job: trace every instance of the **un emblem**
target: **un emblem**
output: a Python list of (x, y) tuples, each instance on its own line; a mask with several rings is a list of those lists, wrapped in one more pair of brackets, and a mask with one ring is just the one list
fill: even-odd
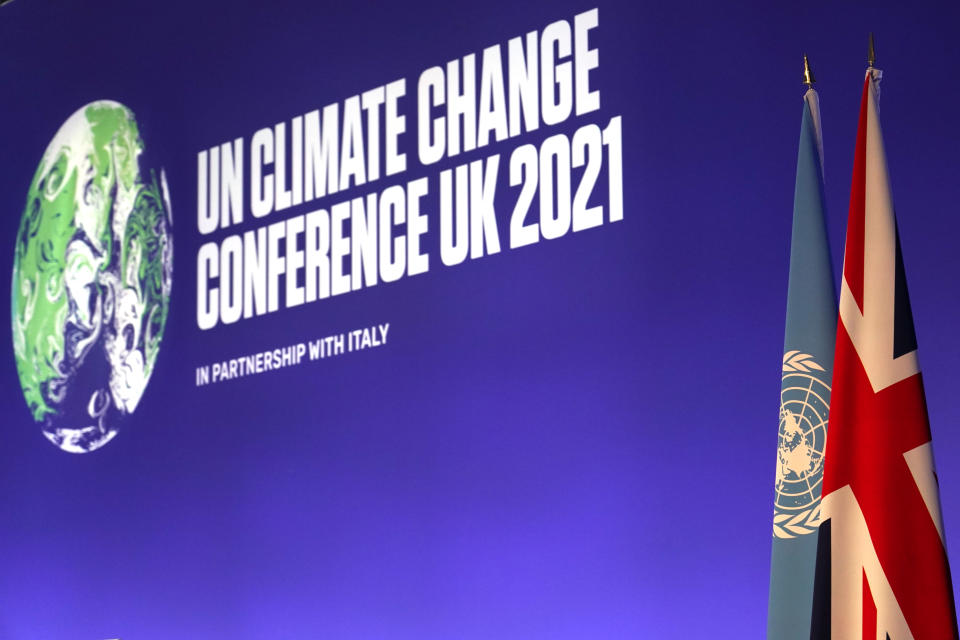
[(829, 407), (830, 387), (825, 380), (826, 374), (823, 368), (813, 360), (812, 356), (796, 351), (788, 351), (783, 357), (777, 469), (773, 532), (776, 538), (790, 538), (814, 532), (820, 523), (820, 501), (823, 472), (823, 455), (826, 442)]

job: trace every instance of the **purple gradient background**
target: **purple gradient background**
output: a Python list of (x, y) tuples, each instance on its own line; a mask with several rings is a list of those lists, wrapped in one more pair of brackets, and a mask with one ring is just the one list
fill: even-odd
[[(838, 273), (868, 30), (877, 32), (884, 132), (923, 365), (950, 551), (960, 546), (960, 413), (955, 388), (960, 355), (957, 236), (959, 3), (898, 3), (888, 10), (863, 3), (602, 3), (592, 43), (600, 49), (600, 67), (590, 77), (601, 92), (601, 112), (424, 169), (413, 163), (412, 94), (420, 71), (596, 6), (564, 2), (415, 3), (326, 7), (316, 3), (56, 2), (19, 0), (0, 10), (0, 269), (12, 267), (14, 237), (32, 174), (55, 129), (73, 110), (94, 99), (113, 97), (135, 110), (151, 156), (168, 171), (175, 219), (175, 269), (171, 316), (155, 373), (139, 408), (114, 442), (93, 455), (66, 455), (48, 444), (30, 419), (17, 378), (6, 312), (0, 325), (3, 445), (0, 449), (0, 638), (760, 638), (765, 626), (780, 366), (796, 150), (802, 106), (801, 54), (811, 55), (822, 101), (829, 224)], [(503, 184), (507, 154), (521, 143), (623, 115), (625, 221), (447, 268), (440, 265), (433, 216), (430, 273), (205, 332), (195, 325), (196, 152), (401, 77), (407, 77), (409, 179), (500, 151)], [(199, 364), (380, 322), (391, 322), (388, 346), (198, 389), (192, 371)], [(501, 185), (498, 208), (503, 236), (515, 192)], [(400, 182), (389, 178), (347, 196)]]

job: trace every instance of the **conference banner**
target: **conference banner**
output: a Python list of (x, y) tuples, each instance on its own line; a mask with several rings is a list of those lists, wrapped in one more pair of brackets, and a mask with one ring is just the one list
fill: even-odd
[[(831, 382), (833, 324), (809, 346), (802, 265), (817, 263), (827, 318), (837, 317), (829, 281), (841, 268), (868, 32), (877, 33), (876, 67), (883, 70), (883, 135), (916, 339), (924, 344), (922, 368), (947, 554), (960, 546), (960, 407), (954, 401), (960, 343), (957, 132), (960, 93), (952, 80), (960, 7), (937, 4), (879, 8), (826, 3), (709, 5), (640, 2), (268, 3), (13, 0), (0, 4), (0, 267), (8, 270), (0, 345), (0, 639), (221, 638), (760, 638), (780, 620), (809, 620), (811, 586), (791, 585), (792, 569), (771, 582), (771, 549), (808, 549), (810, 559), (773, 555), (812, 580)], [(817, 208), (817, 245), (791, 243), (795, 190), (804, 178)], [(789, 279), (792, 321), (783, 346)]]

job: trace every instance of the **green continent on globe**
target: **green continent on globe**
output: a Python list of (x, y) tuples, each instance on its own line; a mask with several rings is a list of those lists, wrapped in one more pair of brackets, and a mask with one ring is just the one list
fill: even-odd
[(120, 420), (136, 408), (155, 365), (167, 317), (172, 279), (171, 217), (163, 171), (159, 179), (151, 169), (148, 179), (140, 173), (139, 158), (144, 148), (132, 111), (114, 101), (97, 101), (78, 110), (61, 126), (46, 150), (31, 183), (16, 241), (11, 294), (14, 350), (19, 377), (27, 405), (48, 438), (64, 450), (83, 453), (100, 447), (116, 435)]

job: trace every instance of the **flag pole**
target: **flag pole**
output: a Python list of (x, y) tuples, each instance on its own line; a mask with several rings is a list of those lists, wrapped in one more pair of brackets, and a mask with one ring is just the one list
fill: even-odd
[(807, 89), (804, 96), (804, 100), (810, 103), (811, 116), (813, 121), (815, 137), (818, 153), (820, 160), (820, 167), (821, 179), (824, 175), (823, 170), (824, 161), (822, 143), (822, 135), (820, 119), (819, 100), (818, 95), (813, 86), (816, 81), (809, 62), (808, 56), (804, 53), (803, 58), (804, 64), (803, 79), (802, 83)]
[[(868, 45), (868, 66), (866, 73), (871, 79), (871, 84), (875, 93), (875, 98), (878, 104), (880, 93), (880, 89), (879, 84), (882, 78), (882, 71), (876, 68), (876, 52), (873, 32), (869, 32)], [(879, 103), (877, 107), (879, 110)]]
[(803, 55), (804, 65), (803, 80), (803, 84), (809, 88), (813, 88), (813, 85), (816, 81), (811, 69), (808, 58), (806, 54)]

